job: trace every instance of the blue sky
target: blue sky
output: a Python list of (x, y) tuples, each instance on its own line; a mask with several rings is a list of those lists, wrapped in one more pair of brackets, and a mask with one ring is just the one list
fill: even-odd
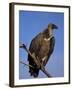
[[(40, 32), (41, 32), (46, 28), (49, 23), (52, 23), (57, 25), (58, 27), (58, 29), (54, 31), (55, 41), (55, 46), (53, 54), (51, 56), (49, 61), (46, 66), (47, 71), (54, 77), (63, 77), (64, 75), (64, 13), (52, 12), (41, 12), (37, 11), (39, 12), (35, 11), (37, 12), (33, 11), (19, 11), (19, 42), (21, 42), (25, 44), (26, 44), (27, 48), (29, 48), (30, 43), (33, 38)], [(23, 65), (24, 64), (19, 64), (19, 79), (33, 78), (34, 77), (30, 76), (29, 72), (29, 68), (28, 67)], [(22, 49), (19, 49), (19, 56), (20, 60), (21, 60), (26, 63), (28, 64), (27, 57), (27, 52)], [(39, 76), (40, 78), (44, 78), (45, 77), (46, 79), (46, 75), (42, 72), (40, 70)]]

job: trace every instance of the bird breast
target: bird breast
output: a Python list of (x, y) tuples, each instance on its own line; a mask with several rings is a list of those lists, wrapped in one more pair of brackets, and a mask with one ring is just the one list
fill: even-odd
[(38, 54), (40, 58), (41, 59), (48, 55), (50, 48), (50, 41), (49, 40), (45, 40), (45, 37), (41, 42), (41, 46)]

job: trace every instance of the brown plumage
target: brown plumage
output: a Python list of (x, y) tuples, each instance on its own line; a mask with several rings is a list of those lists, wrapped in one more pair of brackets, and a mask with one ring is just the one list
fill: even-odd
[[(55, 39), (53, 35), (53, 29), (57, 29), (57, 26), (51, 23), (50, 23), (46, 29), (42, 32), (38, 34), (35, 38), (33, 38), (30, 45), (29, 50), (31, 53), (32, 54), (34, 54), (37, 60), (44, 66), (46, 65), (54, 49), (55, 41)], [(39, 73), (39, 68), (37, 68), (37, 66), (32, 59), (32, 58), (29, 54), (28, 57), (29, 64), (33, 66), (34, 68), (29, 67), (29, 71), (31, 76), (37, 77)]]

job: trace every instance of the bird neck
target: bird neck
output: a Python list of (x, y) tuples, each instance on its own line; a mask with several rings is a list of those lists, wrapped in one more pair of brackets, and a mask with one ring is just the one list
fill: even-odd
[(44, 32), (44, 37), (47, 38), (54, 36), (53, 35), (53, 30), (46, 29)]
[(53, 36), (53, 30), (48, 30), (49, 32), (49, 37), (52, 36)]

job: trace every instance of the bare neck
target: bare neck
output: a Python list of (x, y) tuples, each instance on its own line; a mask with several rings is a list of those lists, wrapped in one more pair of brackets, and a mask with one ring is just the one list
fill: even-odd
[(49, 37), (53, 36), (53, 30), (46, 29), (43, 33), (45, 38), (49, 38)]
[(53, 30), (48, 30), (49, 32), (49, 37), (52, 36), (53, 36)]

